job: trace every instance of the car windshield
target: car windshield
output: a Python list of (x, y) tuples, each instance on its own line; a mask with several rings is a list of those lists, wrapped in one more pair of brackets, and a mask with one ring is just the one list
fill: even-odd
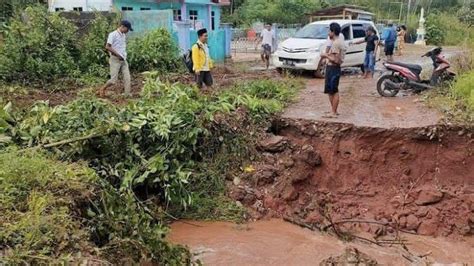
[(307, 25), (301, 29), (295, 34), (295, 38), (314, 39), (327, 39), (328, 37), (328, 31), (329, 25), (315, 24), (310, 24), (308, 25)]

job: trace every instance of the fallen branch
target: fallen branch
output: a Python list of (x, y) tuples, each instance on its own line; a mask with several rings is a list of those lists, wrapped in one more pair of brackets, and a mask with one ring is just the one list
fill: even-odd
[(87, 140), (103, 136), (106, 134), (90, 134), (90, 135), (79, 137), (69, 139), (56, 142), (42, 145), (40, 145), (37, 147), (50, 148), (60, 146), (73, 143), (76, 142)]
[(323, 231), (326, 231), (328, 228), (333, 227), (336, 225), (347, 223), (359, 223), (376, 224), (385, 226), (393, 228), (397, 230), (398, 231), (410, 234), (417, 235), (419, 235), (410, 231), (403, 230), (387, 222), (372, 221), (364, 220), (343, 220), (341, 221), (333, 222), (330, 224), (322, 228)]

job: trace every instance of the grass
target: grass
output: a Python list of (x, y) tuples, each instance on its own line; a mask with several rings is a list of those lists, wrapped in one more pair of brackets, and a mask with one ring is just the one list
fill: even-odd
[(69, 164), (56, 161), (49, 158), (39, 151), (26, 151), (20, 152), (15, 149), (10, 149), (0, 153), (0, 210), (0, 248), (5, 253), (5, 257), (0, 257), (0, 264), (21, 264), (26, 263), (41, 264), (65, 262), (81, 252), (91, 249), (92, 245), (88, 240), (88, 231), (82, 226), (81, 205), (93, 199), (98, 189), (97, 178), (94, 171), (80, 164)]
[[(212, 95), (200, 95), (193, 89), (179, 85), (168, 85), (150, 80), (140, 99), (131, 101), (126, 107), (118, 108), (104, 101), (99, 101), (93, 96), (80, 98), (70, 103), (52, 108), (45, 104), (39, 104), (28, 112), (16, 113), (0, 131), (19, 145), (27, 146), (38, 143), (48, 143), (85, 135), (101, 127), (105, 118), (127, 119), (128, 128), (119, 123), (117, 136), (129, 137), (135, 134), (130, 127), (141, 121), (131, 120), (130, 116), (139, 115), (141, 119), (148, 119), (169, 100), (165, 114), (181, 114), (180, 126), (184, 118), (192, 121), (187, 124), (202, 127), (204, 133), (195, 138), (187, 126), (173, 127), (168, 143), (183, 143), (176, 149), (180, 156), (170, 155), (172, 162), (179, 166), (177, 173), (189, 171), (189, 175), (175, 175), (172, 168), (160, 168), (160, 172), (150, 180), (167, 177), (166, 189), (181, 180), (176, 198), (167, 201), (159, 186), (151, 186), (141, 182), (137, 187), (119, 185), (128, 177), (118, 172), (137, 166), (141, 161), (130, 156), (118, 158), (118, 164), (100, 160), (98, 151), (89, 148), (88, 142), (60, 146), (49, 151), (58, 156), (53, 158), (40, 148), (20, 150), (0, 147), (0, 232), (0, 264), (66, 264), (70, 262), (79, 262), (90, 257), (117, 264), (151, 261), (163, 265), (180, 265), (190, 263), (190, 254), (185, 248), (169, 244), (166, 240), (168, 230), (169, 214), (182, 218), (210, 220), (223, 220), (239, 222), (245, 220), (245, 209), (227, 196), (226, 185), (252, 157), (256, 134), (265, 129), (272, 116), (281, 111), (293, 98), (303, 84), (298, 81), (285, 80), (281, 81), (261, 80), (242, 83)], [(109, 142), (115, 139), (108, 134), (95, 139), (96, 143), (90, 147), (100, 146), (102, 150), (119, 146), (124, 150), (130, 150), (121, 142)], [(159, 141), (147, 142), (143, 147), (150, 150), (152, 143), (167, 144), (161, 137)], [(136, 137), (152, 140), (141, 130)], [(158, 167), (160, 162), (152, 157), (150, 166)], [(87, 161), (96, 171), (85, 166), (80, 160)], [(118, 110), (127, 111), (123, 116), (117, 115)], [(75, 165), (67, 160), (79, 161)], [(111, 160), (111, 154), (107, 154), (107, 159)], [(186, 204), (178, 204), (185, 199)], [(186, 158), (183, 154), (193, 155)], [(131, 163), (125, 167), (124, 162)], [(151, 169), (150, 173), (158, 171)], [(98, 145), (103, 140), (104, 144)]]
[(454, 83), (444, 87), (438, 88), (429, 92), (427, 95), (428, 103), (431, 107), (435, 107), (443, 113), (445, 122), (452, 124), (474, 126), (474, 69), (459, 76)]

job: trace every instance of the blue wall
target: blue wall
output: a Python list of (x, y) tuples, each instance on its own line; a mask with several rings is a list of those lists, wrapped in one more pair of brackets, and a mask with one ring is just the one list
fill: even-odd
[[(225, 34), (226, 34), (224, 30), (216, 30), (208, 33), (209, 35), (208, 44), (211, 58), (215, 61), (218, 62), (223, 62), (226, 57), (226, 41)], [(194, 30), (190, 30), (190, 46), (197, 42), (197, 32)]]
[(123, 18), (130, 21), (134, 30), (133, 32), (130, 32), (130, 36), (133, 37), (137, 35), (143, 34), (148, 31), (159, 28), (165, 28), (172, 32), (173, 18), (172, 10), (167, 10), (160, 10), (138, 11), (126, 11), (122, 12)]
[(156, 3), (143, 1), (143, 2), (139, 1), (125, 0), (115, 0), (114, 3), (115, 8), (119, 11), (121, 11), (124, 6), (133, 8), (133, 11), (140, 11), (140, 8), (150, 8), (151, 10), (168, 9), (178, 9), (182, 6), (181, 5), (180, 3)]
[[(194, 10), (198, 11), (198, 20), (203, 22), (204, 27), (210, 30), (211, 28), (210, 22), (209, 5), (211, 5), (211, 11), (215, 11), (215, 29), (218, 29), (220, 24), (221, 18), (221, 10), (218, 5), (212, 4), (210, 0), (185, 0), (186, 6), (186, 14), (181, 14), (183, 20), (189, 20), (190, 14), (190, 10)], [(115, 0), (114, 3), (115, 9), (122, 12), (122, 7), (132, 7), (134, 11), (140, 11), (141, 8), (149, 8), (152, 10), (181, 9), (181, 4), (176, 2), (164, 3), (155, 3), (146, 1), (120, 0)]]

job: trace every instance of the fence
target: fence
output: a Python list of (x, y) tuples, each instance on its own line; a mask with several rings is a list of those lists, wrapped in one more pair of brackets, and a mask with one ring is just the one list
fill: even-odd
[[(236, 28), (232, 30), (232, 39), (231, 50), (233, 54), (238, 53), (253, 53), (260, 52), (260, 46), (258, 45), (258, 41), (260, 33), (256, 30), (251, 28), (249, 29)], [(276, 41), (274, 49), (275, 49), (285, 40), (295, 35), (295, 33), (301, 28), (297, 26), (293, 26), (291, 27), (274, 27)]]

